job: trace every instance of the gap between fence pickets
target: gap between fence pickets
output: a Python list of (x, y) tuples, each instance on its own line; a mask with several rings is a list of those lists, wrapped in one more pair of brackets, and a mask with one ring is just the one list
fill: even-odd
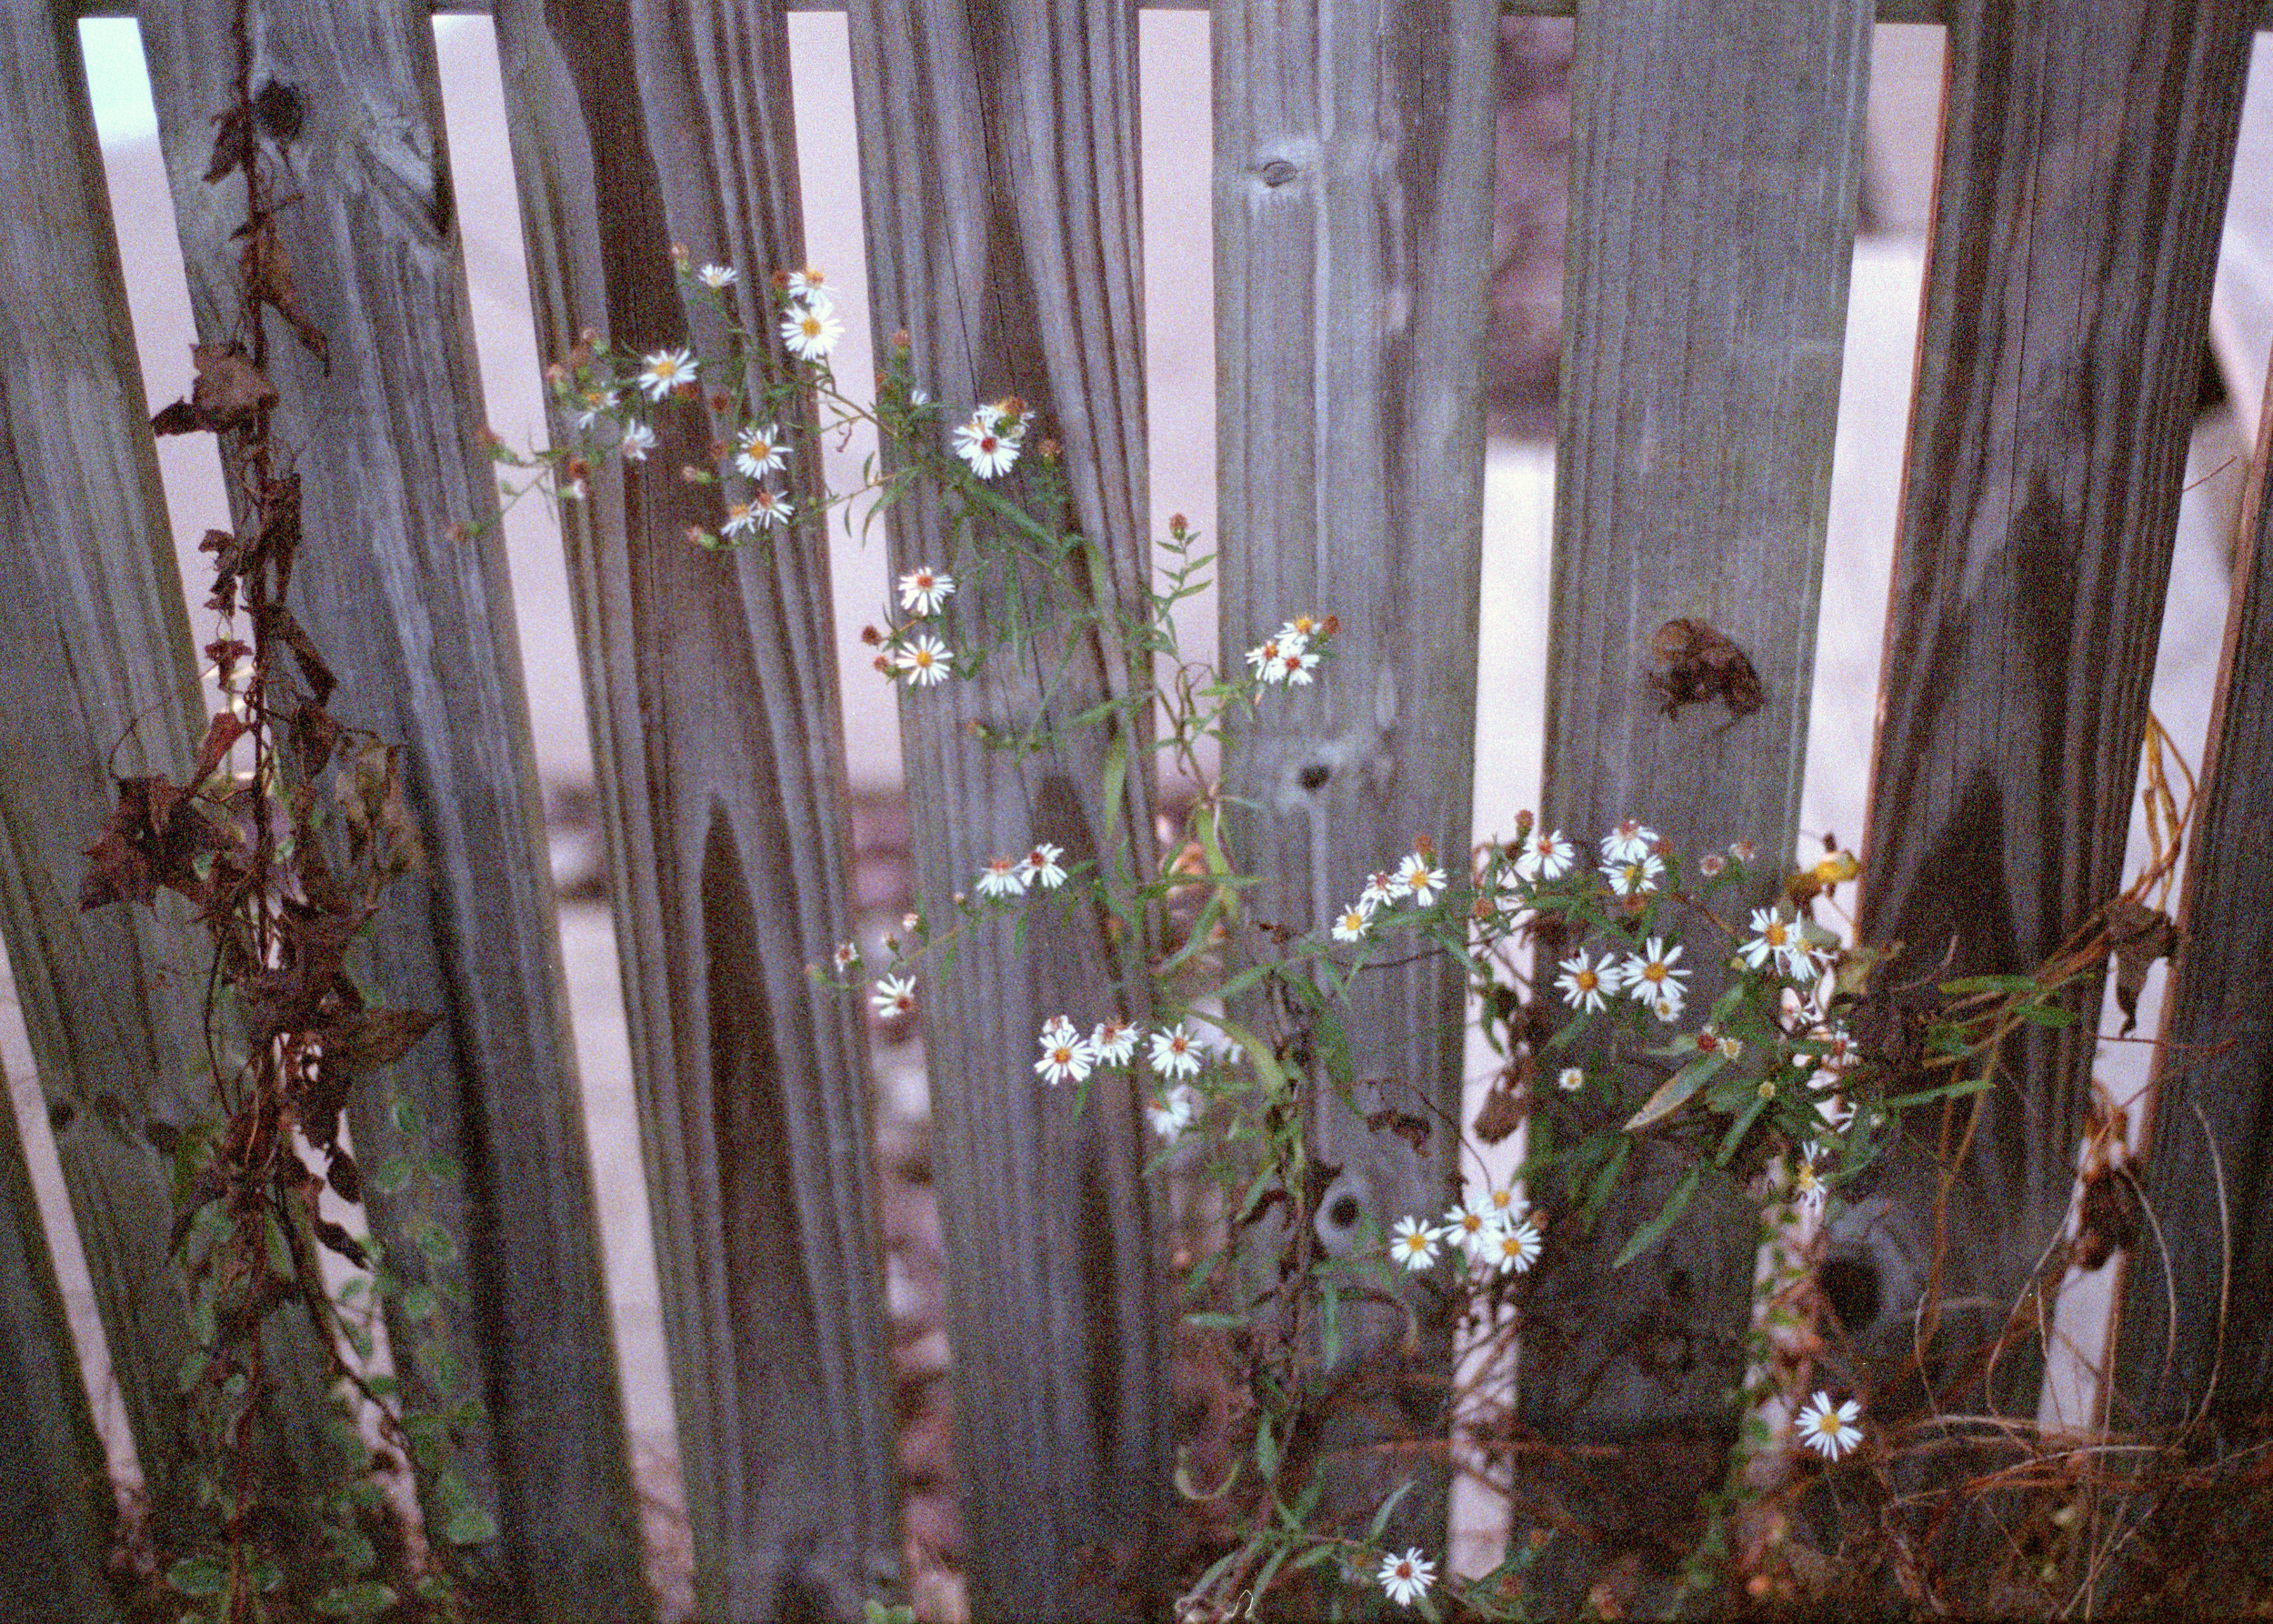
[[(1877, 0), (1876, 19), (1878, 23), (1941, 24), (1945, 22), (1946, 0)], [(1573, 16), (1576, 0), (1499, 0), (1502, 16)], [(136, 16), (138, 0), (83, 0), (76, 14), (83, 18)], [(493, 9), (493, 0), (434, 0), (430, 9), (436, 15), (488, 15)], [(779, 0), (783, 12), (842, 12), (847, 9), (847, 0)], [(1140, 10), (1207, 11), (1211, 0), (1135, 0)], [(2267, 0), (2255, 26), (2261, 30), (2273, 28), (2273, 0)]]

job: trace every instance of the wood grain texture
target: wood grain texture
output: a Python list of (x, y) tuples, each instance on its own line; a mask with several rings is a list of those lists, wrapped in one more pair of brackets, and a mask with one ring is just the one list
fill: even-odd
[[(1034, 1075), (1036, 1035), (1046, 1018), (1145, 1017), (1143, 987), (1105, 934), (1101, 910), (1035, 910), (1022, 952), (1004, 923), (984, 928), (959, 952), (955, 972), (923, 987), (936, 1166), (948, 1266), (947, 1322), (973, 1603), (976, 1617), (1122, 1616), (1142, 1608), (1165, 1579), (1150, 1544), (1167, 1489), (1164, 1296), (1136, 1088), (1119, 1074), (1093, 1077), (1085, 1108)], [(954, 417), (1013, 392), (1036, 411), (1026, 456), (1045, 435), (1062, 441), (1073, 526), (1101, 551), (1104, 566), (1082, 588), (1111, 618), (1136, 607), (1148, 566), (1135, 84), (1136, 15), (1127, 0), (863, 0), (849, 15), (876, 353), (905, 329), (915, 377)], [(988, 662), (982, 677), (903, 695), (902, 725), (918, 885), (939, 917), (990, 857), (1049, 840), (1081, 858), (1153, 870), (1149, 749), (1140, 731), (1129, 739), (1128, 791), (1119, 806), (1097, 803), (1108, 736), (1096, 727), (1024, 758), (988, 747), (966, 729), (972, 722), (1014, 737), (1130, 688), (1128, 655), (1108, 639), (1089, 637)], [(893, 567), (969, 566), (934, 497), (896, 504), (888, 533)], [(1003, 627), (1003, 599), (966, 589), (948, 607), (946, 641), (966, 650)], [(1046, 702), (1042, 684), (1064, 660), (1066, 680)]]
[[(404, 746), (406, 789), (433, 872), (393, 889), (370, 939), (366, 975), (378, 1002), (443, 1013), (445, 1021), (393, 1069), (391, 1088), (417, 1108), (428, 1148), (456, 1158), (464, 1177), (422, 1196), (373, 1196), (370, 1214), (396, 1274), (464, 1288), (432, 1327), (391, 1306), (388, 1328), (415, 1408), (477, 1399), (484, 1413), (463, 1431), (461, 1466), (502, 1536), (466, 1555), (496, 1603), (534, 1618), (641, 1617), (648, 1610), (546, 851), (540, 830), (525, 693), (491, 471), (475, 438), (483, 423), (430, 26), (424, 6), (407, 3), (346, 8), (253, 6), (254, 86), (283, 85), (297, 99), (299, 129), (271, 147), (282, 172), (280, 232), (307, 316), (329, 341), (328, 368), (280, 333), (268, 353), (280, 393), (277, 441), (296, 449), (306, 536), (295, 574), (295, 611), (341, 678), (334, 715)], [(205, 184), (215, 112), (228, 104), (235, 59), (227, 0), (145, 14), (142, 29), (199, 330), (208, 343), (231, 331), (242, 184)], [(357, 1152), (372, 1166), (404, 1146), (376, 1087), (350, 1106)], [(428, 1266), (409, 1231), (430, 1216), (456, 1240), (456, 1256)], [(448, 1348), (464, 1379), (446, 1392), (416, 1354), (431, 1338)]]
[(2181, 1423), (2204, 1411), (2219, 1418), (2262, 1415), (2273, 1387), (2273, 1105), (2265, 1085), (2273, 1069), (2273, 1009), (2262, 995), (2266, 967), (2273, 962), (2273, 912), (2263, 904), (2273, 880), (2273, 408), (2261, 416), (2216, 705), (2211, 720), (2178, 914), (2181, 943), (2166, 1000), (2138, 1188), (2155, 1221), (2128, 1251), (2108, 1418), (2117, 1429)]
[(0, 175), (0, 542), (11, 585), (0, 597), (0, 918), (61, 1163), (162, 1549), (180, 1549), (201, 1530), (194, 1428), (176, 1377), (194, 1349), (185, 1288), (166, 1249), (173, 1212), (170, 1161), (155, 1146), (212, 1116), (199, 1018), (209, 954), (177, 907), (78, 908), (85, 857), (112, 806), (112, 776), (185, 775), (202, 724), (192, 652), (76, 36), (67, 6), (13, 0), (5, 14), (12, 46), (0, 62), (0, 129), (9, 131), (14, 156)]
[[(1315, 687), (1268, 688), (1224, 741), (1233, 863), (1265, 880), (1249, 894), (1254, 916), (1300, 933), (1317, 930), (1424, 838), (1457, 885), (1467, 868), (1476, 700), (1474, 656), (1481, 529), (1483, 349), (1490, 252), (1496, 27), (1489, 0), (1393, 0), (1351, 6), (1257, 1), (1218, 6), (1213, 28), (1222, 668), (1243, 672), (1244, 654), (1296, 615), (1335, 614), (1343, 625)], [(1401, 1215), (1441, 1212), (1457, 1190), (1466, 976), (1450, 959), (1422, 955), (1360, 979), (1346, 1013), (1351, 1082), (1361, 1108), (1396, 1108), (1437, 1124), (1424, 1155), (1350, 1113), (1321, 1069), (1311, 1143), (1382, 1233)], [(1337, 1514), (1362, 1521), (1414, 1471), (1410, 1454), (1347, 1452), (1388, 1437), (1440, 1433), (1450, 1328), (1432, 1315), (1421, 1357), (1402, 1366), (1381, 1421), (1345, 1412), (1327, 1426)], [(1442, 1537), (1445, 1478), (1426, 1470), (1387, 1539), (1434, 1549)], [(1378, 1303), (1352, 1310), (1347, 1363), (1371, 1360), (1405, 1333), (1407, 1315)]]
[(117, 1507), (101, 1439), (97, 1436), (14, 1110), (0, 1104), (0, 1413), (15, 1418), (0, 1432), (0, 1596), (6, 1597), (11, 1617), (31, 1624), (92, 1624), (115, 1617), (103, 1570), (115, 1539)]
[[(1665, 2), (1585, 10), (1577, 25), (1572, 87), (1573, 156), (1542, 818), (1594, 853), (1593, 841), (1621, 819), (1637, 816), (1668, 841), (1686, 865), (1740, 839), (1757, 847), (1757, 879), (1715, 909), (1728, 919), (1771, 897), (1795, 848), (1859, 175), (1870, 13), (1867, 3), (1702, 5)], [(1751, 1203), (1716, 1174), (1667, 1241), (1613, 1274), (1610, 1260), (1665, 1201), (1680, 1158), (1646, 1142), (1591, 1234), (1557, 1223), (1527, 1329), (1524, 1419), (1551, 1439), (1647, 1439), (1644, 1448), (1702, 1451), (1645, 1475), (1682, 1485), (1719, 1472), (1749, 1302), (1756, 1218)], [(1684, 616), (1713, 626), (1745, 653), (1759, 680), (1761, 707), (1747, 715), (1707, 702), (1667, 713), (1651, 686), (1653, 633)], [(1541, 1121), (1557, 1142), (1621, 1120), (1656, 1078), (1630, 1075), (1614, 1089), (1550, 1101)], [(1575, 1482), (1567, 1490), (1614, 1545), (1645, 1531), (1664, 1508), (1649, 1495), (1610, 1493), (1598, 1508)], [(1727, 944), (1707, 927), (1677, 928), (1695, 967), (1691, 1008), (1709, 1007)], [(1553, 953), (1541, 951), (1534, 984), (1548, 985)]]
[[(810, 414), (797, 428), (790, 486), (800, 517), (767, 547), (715, 556), (686, 544), (686, 526), (717, 526), (720, 496), (676, 477), (680, 464), (711, 462), (699, 413), (658, 414), (663, 444), (644, 468), (608, 465), (565, 525), (613, 877), (702, 1617), (749, 1621), (807, 1612), (840, 1619), (898, 1583), (898, 1510), (863, 1007), (807, 976), (851, 930), (844, 761), (816, 446)], [(804, 264), (784, 30), (771, 5), (507, 5), (497, 18), (543, 356), (560, 358), (586, 327), (640, 352), (692, 339), (706, 357), (719, 356), (716, 313), (682, 305), (668, 252), (672, 242), (739, 267), (738, 318), (769, 335), (766, 275)]]
[[(2118, 890), (2249, 45), (2245, 7), (2013, 0), (1953, 7), (1943, 148), (1887, 645), (1859, 926), (1866, 940), (1905, 944), (1895, 978), (2032, 971)], [(1978, 1302), (1993, 1335), (2058, 1234), (2068, 1207), (2101, 986), (2096, 973), (2072, 986), (2078, 1027), (2028, 1029), (1989, 1093), (1951, 1200), (1943, 1295)], [(1877, 1180), (1930, 1236), (1933, 1182), (1928, 1122)], [(2026, 1334), (1998, 1368), (1992, 1400), (2033, 1415), (2039, 1363)], [(1880, 1317), (1907, 1328), (1911, 1305), (1893, 1300)]]

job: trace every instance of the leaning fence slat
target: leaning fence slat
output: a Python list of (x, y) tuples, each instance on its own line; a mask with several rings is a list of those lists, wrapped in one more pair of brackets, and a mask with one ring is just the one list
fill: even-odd
[[(396, 1276), (445, 1288), (444, 1308), (429, 1320), (391, 1303), (388, 1329), (413, 1408), (444, 1408), (473, 1397), (483, 1413), (457, 1429), (467, 1481), (501, 1534), (467, 1553), (483, 1589), (530, 1617), (639, 1617), (648, 1610), (552, 899), (492, 470), (476, 438), (483, 425), (429, 20), (422, 5), (339, 7), (255, 5), (248, 25), (286, 195), (279, 227), (306, 316), (328, 340), (328, 368), (281, 334), (269, 357), (283, 398), (275, 421), (305, 492), (294, 609), (341, 678), (334, 715), (397, 744), (432, 877), (395, 887), (374, 928), (366, 966), (378, 999), (446, 1018), (391, 1071), (391, 1088), (423, 1118), (424, 1146), (456, 1158), (463, 1179), (372, 1197), (371, 1217)], [(149, 9), (142, 28), (200, 333), (217, 342), (233, 325), (243, 185), (205, 183), (218, 110), (230, 103), (236, 56), (229, 0)], [(403, 1147), (380, 1086), (360, 1093), (349, 1114), (359, 1157), (375, 1168)], [(429, 1258), (413, 1237), (431, 1216), (455, 1249)], [(452, 1387), (421, 1348), (446, 1348), (462, 1376)]]
[[(1136, 1098), (1118, 1074), (1092, 1078), (1086, 1109), (1034, 1076), (1036, 1035), (1044, 1018), (1063, 1013), (1077, 1023), (1147, 1013), (1096, 910), (1036, 911), (1021, 954), (1000, 922), (980, 932), (923, 995), (936, 1177), (948, 1261), (947, 1328), (974, 1610), (979, 1616), (1119, 1616), (1138, 1607), (1162, 1577), (1147, 1552), (1167, 1489), (1162, 1292)], [(968, 7), (956, 0), (863, 0), (849, 18), (877, 350), (904, 328), (916, 379), (955, 415), (1014, 392), (1036, 411), (1027, 456), (1045, 435), (1061, 439), (1076, 523), (1104, 561), (1086, 585), (1114, 627), (1147, 577), (1133, 6), (1125, 0), (1017, 0)], [(1094, 731), (1023, 758), (986, 747), (968, 724), (1012, 737), (1130, 687), (1127, 657), (1107, 638), (988, 661), (982, 677), (904, 696), (902, 716), (916, 873), (938, 924), (989, 857), (1051, 841), (1074, 863), (1129, 852), (1139, 874), (1150, 872), (1149, 753), (1140, 730), (1128, 738), (1128, 791), (1121, 805), (1096, 805), (1106, 748)], [(888, 526), (893, 566), (966, 568), (939, 504), (927, 496), (895, 505)], [(986, 623), (969, 591), (947, 606), (947, 640), (970, 648)], [(1070, 663), (1047, 716), (1034, 666), (1054, 672), (1061, 653)]]
[[(1859, 176), (1870, 15), (1867, 4), (1753, 5), (1731, 25), (1706, 8), (1664, 0), (1582, 14), (1575, 40), (1573, 153), (1543, 817), (1582, 847), (1627, 817), (1639, 817), (1690, 866), (1733, 840), (1753, 843), (1757, 879), (1725, 908), (1730, 917), (1770, 897), (1795, 847)], [(1652, 1167), (1646, 1145), (1633, 1162), (1643, 1176), (1615, 1196), (1591, 1236), (1572, 1238), (1534, 1300), (1526, 1348), (1526, 1419), (1557, 1439), (1702, 1427), (1708, 1477), (1717, 1462), (1750, 1292), (1754, 1221), (1727, 1183), (1714, 1184), (1668, 1240), (1615, 1274), (1608, 1262), (1666, 1199), (1676, 1167)], [(1714, 701), (1673, 707), (1650, 679), (1667, 675), (1653, 640), (1677, 618), (1705, 623), (1743, 651), (1758, 680), (1757, 708)], [(1692, 1003), (1707, 1007), (1727, 944), (1698, 930), (1688, 934)], [(1553, 1114), (1556, 1135), (1617, 1119), (1638, 1101), (1585, 1096)], [(1655, 1358), (1670, 1335), (1697, 1352), (1670, 1368)], [(1637, 1503), (1612, 1524), (1652, 1515)]]
[[(711, 462), (701, 411), (658, 412), (662, 445), (641, 470), (604, 470), (588, 502), (565, 516), (628, 987), (677, 1418), (702, 1617), (759, 1620), (809, 1608), (847, 1618), (898, 1572), (898, 1521), (863, 1007), (809, 975), (851, 931), (844, 762), (814, 425), (798, 426), (790, 482), (798, 518), (772, 542), (725, 556), (689, 545), (686, 526), (718, 526), (719, 495), (682, 482), (677, 467)], [(509, 3), (497, 15), (544, 354), (561, 358), (584, 327), (645, 352), (690, 337), (669, 255), (672, 243), (739, 269), (733, 297), (745, 327), (770, 338), (768, 272), (804, 263), (784, 25), (770, 5), (540, 9)], [(696, 304), (691, 335), (706, 356), (718, 356), (716, 314)]]
[[(1301, 932), (1321, 929), (1379, 872), (1426, 839), (1457, 885), (1467, 864), (1476, 704), (1474, 666), (1481, 532), (1485, 286), (1490, 256), (1496, 24), (1489, 2), (1343, 5), (1253, 0), (1217, 7), (1213, 26), (1222, 665), (1228, 673), (1285, 621), (1312, 612), (1339, 617), (1332, 658), (1312, 688), (1272, 687), (1225, 742), (1224, 788), (1233, 806), (1233, 861), (1265, 880), (1251, 895), (1256, 917)], [(1345, 1170), (1334, 1193), (1384, 1229), (1401, 1215), (1441, 1211), (1457, 1185), (1466, 975), (1447, 958), (1421, 955), (1359, 979), (1346, 1018), (1357, 1103), (1427, 1118), (1436, 1128), (1423, 1154), (1351, 1115), (1323, 1076), (1313, 1128), (1316, 1155)], [(1430, 1417), (1450, 1368), (1449, 1326), (1437, 1315), (1392, 1401), (1347, 1404), (1328, 1424), (1337, 1514), (1363, 1521), (1423, 1457), (1358, 1446), (1384, 1441), (1381, 1416)], [(1423, 1470), (1387, 1537), (1435, 1548), (1442, 1539), (1446, 1477)], [(1406, 1333), (1406, 1314), (1357, 1308), (1347, 1363), (1357, 1367)]]
[[(2008, 0), (1958, 7), (1950, 25), (1948, 104), (1887, 640), (1859, 925), (1865, 940), (1904, 945), (1882, 984), (2034, 970), (2118, 891), (2249, 45), (2248, 7)], [(2101, 982), (2095, 970), (2069, 988), (2074, 1028), (2028, 1027), (2008, 1044), (1950, 1197), (1941, 1293), (1983, 1317), (1948, 1347), (1998, 1333), (2009, 1308), (2038, 1323), (2027, 1286), (2068, 1213)], [(1878, 1181), (1922, 1237), (1933, 1234), (1931, 1146), (1918, 1140), (1890, 1158)], [(2033, 1414), (2039, 1366), (2035, 1335), (2021, 1335), (1999, 1363), (1993, 1401)], [(1889, 1289), (1880, 1306), (1890, 1353), (1909, 1351), (1912, 1305)]]
[(13, 1418), (0, 1432), (0, 1594), (7, 1597), (11, 1618), (31, 1624), (90, 1624), (115, 1615), (104, 1578), (117, 1509), (100, 1439), (96, 1433), (14, 1111), (0, 1100), (0, 1414)]
[(14, 0), (5, 15), (11, 46), (0, 66), (0, 121), (15, 145), (0, 181), (0, 541), (12, 586), (0, 596), (0, 916), (62, 1166), (162, 1549), (182, 1549), (199, 1529), (193, 1421), (177, 1380), (194, 1348), (185, 1287), (166, 1249), (173, 1208), (169, 1159), (158, 1147), (211, 1113), (197, 1018), (205, 954), (180, 915), (115, 906), (84, 914), (77, 906), (85, 857), (111, 807), (111, 775), (185, 774), (198, 728), (196, 678), (75, 31), (67, 5)]
[(2273, 1254), (2267, 1224), (2273, 1176), (2273, 1105), (2263, 1082), (2273, 1071), (2273, 1007), (2263, 995), (2265, 968), (2273, 962), (2273, 844), (2265, 837), (2273, 826), (2273, 483), (2267, 471), (2273, 443), (2273, 376), (2258, 439), (2217, 701), (2202, 769), (2178, 923), (2180, 943), (2166, 1002), (2143, 1166), (2136, 1170), (2140, 1202), (2155, 1221), (2139, 1225), (2126, 1264), (2108, 1421), (2117, 1429), (2181, 1423), (2203, 1412), (2237, 1418), (2262, 1414), (2273, 1388)]

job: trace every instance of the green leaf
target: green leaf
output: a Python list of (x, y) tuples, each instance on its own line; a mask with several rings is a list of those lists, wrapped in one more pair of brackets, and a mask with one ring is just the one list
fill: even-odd
[(1982, 993), (1996, 993), (2027, 995), (2042, 990), (2038, 982), (2032, 977), (2021, 975), (1984, 975), (1959, 978), (1940, 984), (1939, 990), (1947, 995), (1960, 996)]
[(1717, 1050), (1692, 1060), (1664, 1083), (1623, 1126), (1623, 1131), (1632, 1134), (1667, 1117), (1685, 1104), (1701, 1087), (1729, 1063), (1729, 1056)]
[(477, 1506), (466, 1506), (459, 1509), (447, 1519), (441, 1530), (444, 1540), (451, 1545), (468, 1546), (494, 1541), (498, 1536), (497, 1527), (488, 1513)]
[(1991, 1074), (1966, 1078), (1933, 1088), (1885, 1100), (1881, 1108), (1890, 1114), (1938, 1099), (1968, 1097), (1985, 1090), (1991, 1085)]
[(1701, 1179), (1704, 1169), (1701, 1165), (1692, 1167), (1676, 1185), (1660, 1211), (1634, 1235), (1614, 1261), (1613, 1268), (1620, 1268), (1654, 1246), (1661, 1239), (1690, 1201)]
[(1771, 1103), (1772, 1096), (1760, 1096), (1756, 1093), (1748, 1107), (1737, 1116), (1724, 1137), (1715, 1159), (1715, 1166), (1726, 1166), (1748, 1130)]
[(2076, 1024), (2079, 1017), (2073, 1011), (2055, 1005), (2023, 1004), (2016, 1007), (2014, 1013), (2021, 1018), (2041, 1026), (2055, 1028), (2066, 1028)]
[(395, 1606), (400, 1598), (388, 1585), (375, 1581), (359, 1581), (332, 1587), (315, 1599), (314, 1606), (316, 1612), (331, 1617), (370, 1617)]
[(167, 1570), (166, 1582), (174, 1589), (185, 1596), (199, 1597), (213, 1596), (221, 1593), (225, 1582), (225, 1572), (219, 1561), (211, 1556), (201, 1555), (181, 1559)]

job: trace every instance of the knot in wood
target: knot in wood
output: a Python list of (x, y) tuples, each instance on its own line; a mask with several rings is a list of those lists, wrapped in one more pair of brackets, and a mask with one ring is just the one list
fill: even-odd
[(1297, 165), (1286, 158), (1272, 158), (1261, 165), (1257, 173), (1266, 185), (1276, 188), (1286, 185), (1296, 179), (1300, 172)]

